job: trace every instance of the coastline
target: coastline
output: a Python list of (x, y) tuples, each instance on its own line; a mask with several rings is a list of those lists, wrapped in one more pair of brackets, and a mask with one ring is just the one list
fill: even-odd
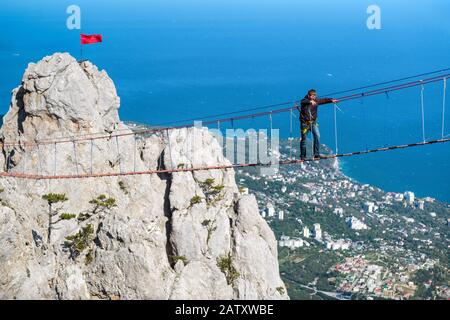
[(375, 187), (380, 189), (384, 192), (403, 193), (407, 191), (412, 191), (417, 197), (422, 198), (430, 197), (441, 203), (450, 204), (450, 201), (433, 196), (435, 195), (427, 194), (425, 195), (421, 194), (415, 190), (400, 190), (400, 188), (396, 190), (388, 190), (384, 187), (380, 185), (374, 183), (370, 181), (358, 178), (356, 173), (352, 171), (351, 167), (349, 164), (347, 159), (338, 159), (338, 164), (340, 172), (347, 177), (352, 180), (361, 184), (368, 184)]

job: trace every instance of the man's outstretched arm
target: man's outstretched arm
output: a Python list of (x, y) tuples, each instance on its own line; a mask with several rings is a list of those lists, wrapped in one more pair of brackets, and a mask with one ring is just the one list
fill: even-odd
[(318, 105), (333, 103), (336, 103), (340, 101), (338, 99), (330, 98), (320, 98), (322, 99), (317, 99), (317, 101), (316, 101)]

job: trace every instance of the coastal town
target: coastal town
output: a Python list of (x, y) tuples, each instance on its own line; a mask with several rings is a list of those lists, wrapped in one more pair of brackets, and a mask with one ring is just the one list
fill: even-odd
[[(450, 205), (428, 197), (419, 198), (412, 191), (396, 192), (386, 192), (374, 186), (359, 183), (343, 174), (336, 159), (329, 159), (318, 162), (307, 162), (299, 165), (276, 168), (274, 174), (262, 175), (255, 169), (241, 169), (237, 171), (237, 180), (243, 191), (255, 194), (260, 208), (261, 217), (266, 219), (276, 234), (280, 253), (280, 267), (291, 287), (296, 285), (302, 272), (302, 262), (312, 255), (328, 268), (320, 275), (315, 275), (307, 282), (299, 285), (332, 293), (339, 299), (450, 299), (447, 250), (450, 243), (447, 236), (450, 225)], [(281, 159), (287, 159), (290, 153), (288, 142), (281, 145)]]

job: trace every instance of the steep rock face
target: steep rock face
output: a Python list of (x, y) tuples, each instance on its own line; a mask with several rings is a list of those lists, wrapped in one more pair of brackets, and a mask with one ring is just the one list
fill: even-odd
[[(279, 276), (276, 242), (273, 233), (259, 214), (254, 196), (240, 194), (235, 182), (233, 169), (125, 176), (93, 177), (78, 179), (36, 180), (0, 177), (0, 278), (0, 299), (287, 299), (286, 290)], [(208, 166), (230, 164), (222, 155), (221, 148), (206, 128), (189, 128), (136, 136), (118, 117), (119, 100), (113, 83), (104, 70), (100, 71), (89, 62), (79, 63), (68, 54), (57, 53), (27, 67), (20, 87), (14, 89), (9, 112), (5, 115), (0, 137), (3, 142), (0, 160), (3, 172), (54, 175), (141, 171), (154, 169)], [(49, 205), (41, 196), (50, 193), (65, 194), (68, 200), (52, 205), (53, 223), (49, 229)], [(80, 233), (86, 235), (84, 246), (74, 253), (66, 239), (90, 228), (92, 232)], [(115, 206), (98, 206), (93, 200), (102, 194), (115, 201)], [(78, 218), (60, 219), (62, 213), (74, 214)], [(40, 144), (63, 137), (64, 142)], [(86, 135), (87, 139), (80, 142), (79, 135)], [(110, 137), (98, 139), (89, 139), (101, 135)], [(39, 146), (26, 144), (30, 142), (40, 142)], [(127, 135), (115, 137), (118, 133)]]

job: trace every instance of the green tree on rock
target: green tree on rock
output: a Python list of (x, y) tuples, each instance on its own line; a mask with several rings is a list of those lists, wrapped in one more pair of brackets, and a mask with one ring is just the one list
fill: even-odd
[(68, 199), (65, 194), (63, 194), (50, 193), (42, 196), (42, 199), (46, 200), (48, 204), (49, 209), (48, 214), (48, 227), (47, 242), (50, 243), (51, 239), (51, 233), (54, 225), (60, 221), (68, 218), (67, 214), (55, 221), (54, 222), (53, 218), (58, 215), (60, 210), (61, 210), (61, 207), (55, 208), (54, 206), (55, 204), (64, 202), (68, 200)]

